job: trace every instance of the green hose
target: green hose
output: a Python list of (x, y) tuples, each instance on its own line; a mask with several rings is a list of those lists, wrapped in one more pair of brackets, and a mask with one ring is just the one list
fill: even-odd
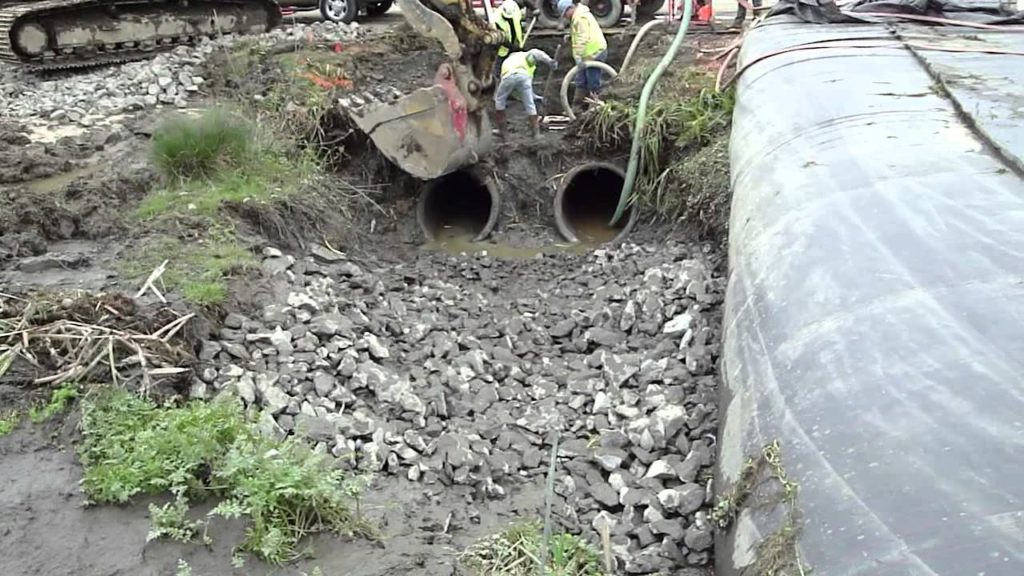
[(638, 107), (628, 167), (623, 187), (615, 213), (609, 224), (614, 226), (621, 218), (632, 194), (638, 170), (640, 145), (640, 138), (645, 127), (647, 106), (650, 97), (661, 76), (675, 57), (687, 32), (692, 14), (692, 0), (684, 0), (684, 12), (680, 26), (671, 45), (643, 87)]

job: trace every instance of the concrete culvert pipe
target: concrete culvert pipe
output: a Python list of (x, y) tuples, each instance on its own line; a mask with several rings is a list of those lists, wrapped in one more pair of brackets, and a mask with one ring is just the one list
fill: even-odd
[(637, 219), (637, 211), (630, 208), (617, 225), (611, 227), (608, 223), (615, 211), (625, 180), (624, 172), (616, 166), (601, 161), (579, 165), (564, 176), (555, 197), (554, 210), (556, 225), (560, 234), (568, 241), (597, 245), (610, 242), (616, 243), (622, 240), (630, 233)]
[(480, 241), (486, 238), (492, 231), (496, 223), (500, 207), (500, 195), (492, 181), (467, 170), (462, 170), (441, 177), (427, 183), (420, 195), (417, 208), (417, 217), (420, 227), (428, 241), (441, 240), (459, 237)]

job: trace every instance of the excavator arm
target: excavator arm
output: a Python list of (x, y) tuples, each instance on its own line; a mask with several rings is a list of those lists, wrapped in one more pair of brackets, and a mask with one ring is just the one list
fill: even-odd
[(390, 104), (365, 106), (350, 112), (358, 127), (368, 134), (382, 153), (405, 171), (421, 179), (437, 178), (475, 161), (492, 146), (490, 123), (485, 109), (486, 97), (495, 89), (493, 69), (498, 47), (506, 39), (473, 10), (470, 0), (397, 0), (398, 7), (414, 31), (440, 41), (448, 59), (436, 72), (433, 85), (419, 89)]

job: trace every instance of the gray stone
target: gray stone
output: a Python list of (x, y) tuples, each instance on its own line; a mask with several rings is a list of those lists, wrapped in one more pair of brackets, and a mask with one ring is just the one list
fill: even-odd
[(703, 505), (705, 498), (705, 493), (704, 488), (696, 484), (685, 484), (677, 488), (665, 489), (658, 493), (658, 500), (665, 509), (677, 512), (684, 515), (690, 514), (696, 511)]
[(685, 332), (691, 328), (693, 324), (693, 317), (688, 313), (684, 313), (679, 315), (678, 315), (664, 325), (662, 331), (665, 334), (677, 334)]
[(275, 415), (287, 408), (291, 399), (285, 392), (274, 386), (271, 386), (262, 391), (264, 405), (266, 409), (271, 415)]
[(385, 359), (390, 357), (390, 354), (386, 346), (384, 346), (376, 336), (372, 334), (367, 334), (364, 338), (371, 356), (376, 359)]
[(331, 421), (324, 417), (313, 416), (303, 413), (299, 413), (295, 418), (295, 432), (317, 442), (331, 442), (337, 433), (336, 427)]
[(321, 371), (317, 371), (313, 376), (314, 387), (317, 395), (321, 397), (328, 397), (337, 384), (333, 376)]
[(648, 527), (656, 534), (664, 535), (669, 537), (676, 541), (683, 540), (685, 533), (681, 520), (677, 519), (662, 519), (650, 523)]
[(329, 313), (327, 314), (318, 314), (311, 319), (308, 326), (311, 332), (322, 338), (328, 338), (337, 334), (342, 334), (351, 332), (353, 325), (349, 319), (339, 314)]
[(676, 472), (669, 463), (664, 460), (657, 460), (651, 464), (644, 476), (646, 478), (667, 479), (676, 477)]
[(338, 374), (346, 378), (354, 376), (358, 368), (357, 357), (348, 354), (343, 357), (337, 368)]
[(676, 475), (681, 481), (689, 483), (695, 480), (701, 466), (700, 456), (697, 452), (691, 451), (683, 461), (673, 466), (673, 469)]
[(291, 415), (287, 414), (279, 414), (276, 418), (278, 425), (286, 432), (292, 432), (295, 427), (295, 419)]
[(585, 332), (584, 337), (586, 340), (594, 342), (602, 346), (613, 347), (621, 343), (625, 340), (625, 335), (620, 332), (613, 331), (600, 327), (593, 327)]
[(229, 313), (224, 317), (223, 325), (228, 328), (235, 329), (240, 329), (245, 321), (245, 317), (239, 314), (235, 313)]
[(555, 338), (564, 338), (570, 335), (576, 326), (576, 322), (571, 319), (566, 319), (557, 323), (548, 330), (549, 335)]
[(591, 523), (591, 526), (597, 534), (610, 533), (617, 526), (617, 520), (608, 511), (600, 511), (594, 518)]
[(243, 399), (246, 405), (251, 405), (255, 403), (256, 399), (256, 388), (251, 377), (247, 376), (244, 376), (235, 382), (235, 387), (239, 395), (239, 397)]
[(636, 302), (629, 300), (623, 310), (622, 314), (620, 318), (619, 327), (623, 332), (629, 332), (637, 321)]
[(713, 535), (711, 526), (704, 522), (697, 521), (685, 531), (684, 540), (686, 547), (692, 551), (699, 552), (710, 549), (713, 543)]
[(619, 501), (618, 494), (608, 483), (600, 482), (593, 485), (589, 486), (589, 490), (592, 497), (600, 504), (606, 508), (612, 508), (619, 505)]
[(286, 435), (285, 431), (281, 428), (270, 413), (265, 411), (260, 413), (256, 426), (257, 431), (263, 436), (267, 438), (278, 439), (283, 439)]
[(651, 490), (640, 488), (626, 488), (620, 492), (620, 502), (625, 506), (633, 506), (648, 505), (657, 498)]
[(285, 273), (295, 262), (295, 258), (289, 255), (282, 257), (264, 259), (261, 263), (261, 267), (268, 275), (273, 276)]
[(611, 472), (620, 468), (628, 455), (625, 451), (617, 448), (601, 447), (594, 458), (605, 471)]
[(451, 433), (446, 433), (439, 437), (436, 443), (436, 453), (446, 462), (454, 468), (462, 467), (473, 459), (473, 452), (469, 445), (469, 440), (464, 436)]

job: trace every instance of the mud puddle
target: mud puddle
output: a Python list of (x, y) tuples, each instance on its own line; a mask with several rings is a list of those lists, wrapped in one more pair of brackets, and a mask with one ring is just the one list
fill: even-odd
[(69, 171), (50, 176), (29, 181), (25, 183), (25, 187), (31, 192), (39, 194), (45, 194), (61, 192), (64, 188), (79, 178), (91, 175), (101, 167), (99, 163), (92, 163)]

